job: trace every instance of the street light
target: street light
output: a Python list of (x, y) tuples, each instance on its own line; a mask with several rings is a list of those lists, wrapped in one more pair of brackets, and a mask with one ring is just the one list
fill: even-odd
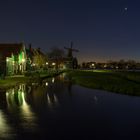
[(22, 59), (23, 64), (25, 61), (25, 59)]
[(57, 65), (55, 64), (57, 63), (52, 63), (53, 66)]
[(6, 61), (9, 62), (9, 58), (7, 56)]
[(33, 63), (32, 66), (35, 66), (35, 63)]

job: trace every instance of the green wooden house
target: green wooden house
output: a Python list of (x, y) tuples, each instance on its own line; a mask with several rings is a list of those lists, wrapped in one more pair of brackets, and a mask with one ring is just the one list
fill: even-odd
[(0, 44), (0, 73), (6, 75), (10, 76), (13, 75), (23, 74), (26, 70), (26, 54), (25, 45), (22, 43), (18, 43), (20, 44)]

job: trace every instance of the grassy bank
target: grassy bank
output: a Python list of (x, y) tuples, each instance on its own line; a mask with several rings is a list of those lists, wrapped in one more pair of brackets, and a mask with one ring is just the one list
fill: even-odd
[(20, 83), (24, 83), (29, 81), (29, 78), (27, 77), (6, 77), (4, 80), (0, 80), (0, 89), (5, 89), (15, 86)]
[(47, 78), (51, 77), (56, 76), (64, 72), (65, 71), (54, 71), (47, 73), (48, 72), (38, 73), (28, 73), (27, 75), (23, 76), (19, 75), (21, 76), (16, 76), (8, 77), (4, 78), (6, 79), (0, 80), (0, 90), (7, 89), (15, 86), (21, 83), (25, 83), (38, 82), (46, 78)]
[(100, 70), (98, 71), (74, 71), (70, 73), (73, 78), (73, 79), (76, 83), (85, 87), (96, 89), (100, 89), (109, 91), (113, 92), (126, 94), (129, 95), (134, 95), (132, 96), (139, 95), (140, 97), (140, 72), (128, 72), (120, 71), (122, 72), (116, 71), (108, 71), (104, 70), (100, 71)]

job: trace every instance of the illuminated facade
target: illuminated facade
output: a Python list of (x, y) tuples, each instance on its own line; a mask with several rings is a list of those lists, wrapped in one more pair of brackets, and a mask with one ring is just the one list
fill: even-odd
[(0, 64), (0, 71), (2, 74), (10, 76), (11, 75), (23, 74), (24, 71), (26, 71), (26, 54), (25, 45), (22, 43), (18, 44), (0, 44), (0, 55), (1, 59)]

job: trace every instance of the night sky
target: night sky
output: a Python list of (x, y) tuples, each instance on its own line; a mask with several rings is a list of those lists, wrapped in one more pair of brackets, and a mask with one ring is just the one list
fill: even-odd
[(56, 46), (62, 48), (65, 46), (70, 47), (70, 41), (74, 41), (74, 48), (79, 49), (80, 53), (74, 53), (74, 55), (78, 57), (80, 62), (85, 61), (99, 61), (103, 62), (112, 59), (112, 60), (127, 59), (132, 59), (140, 61), (140, 0), (0, 0), (0, 42), (5, 43), (9, 42), (12, 43), (19, 42), (32, 43), (33, 47), (39, 47), (45, 51), (49, 51), (51, 47)]

